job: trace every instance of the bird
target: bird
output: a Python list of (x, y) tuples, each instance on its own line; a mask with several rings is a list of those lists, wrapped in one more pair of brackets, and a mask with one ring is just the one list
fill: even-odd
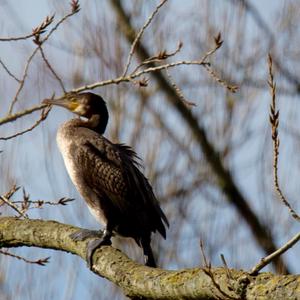
[(104, 136), (105, 131), (108, 123), (109, 115), (106, 103), (101, 96), (90, 92), (68, 93), (59, 98), (44, 99), (43, 104), (54, 105), (63, 107), (79, 116), (64, 123), (58, 129), (56, 138), (59, 149), (62, 155), (66, 169), (74, 185), (86, 203), (91, 213), (104, 227), (103, 231), (98, 231), (83, 229), (74, 233), (70, 237), (75, 241), (81, 241), (92, 237), (87, 246), (86, 258), (88, 266), (92, 269), (92, 256), (95, 250), (104, 245), (112, 245), (111, 239), (113, 235), (133, 238), (137, 245), (143, 249), (145, 265), (151, 267), (157, 267), (151, 247), (151, 234), (157, 232), (166, 240), (166, 228), (170, 226), (168, 220), (161, 208), (158, 201), (148, 180), (141, 171), (141, 160), (132, 148), (124, 144), (112, 142)]

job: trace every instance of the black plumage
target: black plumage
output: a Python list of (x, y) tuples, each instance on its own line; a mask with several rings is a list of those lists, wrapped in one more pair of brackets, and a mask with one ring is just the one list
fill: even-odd
[[(63, 124), (58, 130), (57, 139), (60, 150), (64, 158), (65, 165), (74, 184), (86, 202), (95, 218), (106, 226), (103, 238), (92, 243), (88, 250), (88, 259), (90, 260), (93, 252), (97, 247), (106, 244), (111, 244), (110, 240), (113, 233), (133, 238), (139, 246), (143, 248), (147, 266), (156, 267), (150, 244), (151, 233), (158, 231), (165, 239), (166, 235), (165, 225), (169, 226), (168, 221), (161, 208), (146, 177), (140, 172), (140, 161), (136, 154), (130, 147), (123, 144), (114, 144), (103, 136), (108, 120), (108, 112), (104, 100), (98, 95), (91, 93), (82, 93), (78, 94), (67, 94), (64, 98), (53, 100), (44, 100), (48, 104), (60, 105), (81, 116), (88, 120), (73, 119)], [(74, 234), (73, 239), (84, 239), (91, 234), (87, 231)]]

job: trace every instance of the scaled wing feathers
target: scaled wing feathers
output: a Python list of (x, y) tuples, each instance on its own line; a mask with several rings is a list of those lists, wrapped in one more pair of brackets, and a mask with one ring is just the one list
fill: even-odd
[(151, 231), (159, 231), (164, 238), (166, 235), (164, 223), (169, 226), (168, 222), (166, 217), (160, 208), (158, 202), (148, 181), (139, 170), (140, 164), (138, 161), (139, 159), (134, 151), (128, 146), (121, 144), (113, 144), (103, 137), (100, 138), (95, 136), (86, 140), (81, 146), (81, 150), (88, 154), (84, 155), (77, 155), (82, 159), (83, 172), (87, 172), (85, 176), (87, 182), (94, 190), (100, 194), (104, 192), (118, 209), (129, 216), (133, 216), (143, 222), (148, 222), (152, 226)]

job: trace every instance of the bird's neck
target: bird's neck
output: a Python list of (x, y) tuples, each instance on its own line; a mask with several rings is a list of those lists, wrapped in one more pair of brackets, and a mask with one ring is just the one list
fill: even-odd
[(107, 124), (107, 120), (104, 120), (106, 119), (99, 117), (101, 116), (97, 114), (93, 114), (86, 122), (85, 120), (86, 127), (87, 127), (99, 133), (99, 134), (103, 134), (105, 131)]
[(98, 115), (96, 114), (97, 115), (92, 115), (88, 120), (84, 120), (80, 118), (72, 119), (66, 122), (63, 126), (66, 130), (69, 129), (72, 131), (74, 128), (83, 127), (88, 128), (99, 134), (104, 134), (107, 124), (107, 120), (103, 119)]

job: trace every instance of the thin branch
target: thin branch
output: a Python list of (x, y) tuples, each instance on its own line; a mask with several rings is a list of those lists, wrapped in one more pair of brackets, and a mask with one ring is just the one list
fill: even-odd
[(104, 81), (97, 82), (92, 84), (83, 86), (72, 90), (69, 92), (73, 92), (76, 93), (91, 89), (95, 89), (95, 88), (112, 84), (118, 84), (122, 82), (130, 82), (134, 79), (143, 75), (146, 74), (159, 71), (166, 69), (173, 68), (177, 66), (184, 65), (204, 65), (209, 63), (205, 62), (201, 59), (201, 60), (186, 61), (186, 60), (170, 63), (154, 67), (150, 67), (146, 69), (133, 73), (127, 76), (121, 76), (117, 78)]
[[(210, 64), (208, 64), (204, 65), (204, 67), (208, 72), (213, 79), (217, 82), (222, 85), (226, 88), (231, 92), (234, 93), (236, 92), (238, 88), (237, 86), (229, 85), (225, 80), (220, 78), (212, 68)], [(221, 33), (220, 33), (215, 37), (214, 38), (215, 44), (215, 48), (207, 52), (203, 58), (204, 61), (210, 56), (213, 54), (222, 46), (223, 42), (221, 35)]]
[(7, 123), (12, 122), (22, 117), (32, 113), (33, 112), (46, 108), (48, 106), (45, 104), (41, 104), (34, 106), (28, 109), (26, 109), (22, 111), (16, 113), (12, 115), (7, 115), (7, 116), (0, 119), (0, 125), (6, 124)]
[(51, 107), (47, 107), (45, 108), (44, 108), (39, 119), (34, 123), (31, 127), (24, 130), (16, 133), (12, 135), (5, 137), (0, 137), (0, 140), (8, 140), (24, 134), (31, 131), (35, 128), (43, 121), (46, 119), (51, 109)]
[(125, 77), (128, 71), (132, 58), (133, 55), (137, 44), (141, 38), (145, 30), (150, 24), (154, 17), (158, 12), (161, 7), (168, 1), (166, 0), (162, 0), (155, 9), (145, 23), (138, 33), (131, 46), (130, 52), (128, 57), (127, 60), (124, 71), (122, 76)]
[(254, 267), (253, 267), (249, 274), (254, 276), (258, 274), (258, 272), (266, 266), (276, 258), (278, 257), (291, 248), (300, 240), (300, 232), (297, 234), (285, 244), (277, 250), (271, 254), (261, 259), (261, 261)]
[[(159, 71), (165, 69), (171, 68), (182, 65), (203, 65), (208, 64), (202, 60), (188, 61), (180, 61), (162, 65), (160, 66), (148, 68), (124, 77), (122, 76), (117, 78), (104, 81), (97, 82), (92, 84), (83, 86), (69, 91), (77, 93), (87, 90), (95, 89), (95, 88), (112, 84), (119, 84), (123, 82), (132, 82), (136, 78), (149, 73)], [(48, 105), (43, 104), (35, 106), (26, 110), (16, 113), (12, 115), (8, 115), (0, 120), (0, 125), (6, 124), (15, 120), (38, 110), (44, 109)]]
[(8, 68), (0, 58), (0, 63), (4, 69), (8, 74), (10, 76), (19, 83), (22, 81), (16, 77)]
[(54, 14), (53, 16), (47, 16), (39, 26), (33, 29), (31, 34), (26, 35), (18, 37), (12, 37), (4, 38), (0, 38), (0, 42), (7, 42), (23, 40), (28, 39), (37, 35), (37, 34), (41, 34), (45, 32), (46, 28), (51, 24), (54, 18)]
[(9, 253), (11, 252), (5, 251), (0, 249), (0, 253), (4, 255), (10, 256), (23, 261), (30, 264), (36, 264), (41, 266), (45, 266), (49, 261), (50, 257), (48, 257), (36, 260), (35, 261), (29, 260), (23, 257), (19, 256), (15, 254)]
[(207, 52), (203, 58), (205, 60), (210, 56), (213, 54), (222, 46), (223, 42), (222, 37), (220, 31), (216, 37), (214, 37), (215, 46), (216, 47), (211, 50)]
[(4, 194), (5, 198), (9, 199), (8, 200), (21, 188), (19, 187), (14, 184), (10, 190)]
[(4, 196), (0, 196), (0, 199), (3, 201), (14, 210), (21, 216), (27, 219), (28, 219), (28, 216), (25, 214), (24, 213), (18, 206), (8, 199), (3, 195)]
[(276, 83), (274, 82), (274, 78), (272, 68), (272, 58), (270, 54), (268, 56), (269, 76), (268, 85), (269, 85), (272, 98), (272, 102), (270, 106), (270, 121), (272, 130), (273, 152), (273, 167), (274, 185), (279, 198), (284, 205), (288, 208), (290, 213), (295, 220), (300, 221), (300, 217), (292, 207), (284, 195), (279, 185), (278, 173), (278, 169), (279, 147), (280, 143), (278, 135), (279, 117), (279, 111), (276, 107)]
[[(62, 23), (70, 17), (79, 12), (79, 5), (78, 1), (72, 1), (71, 4), (72, 9), (71, 13), (68, 14), (61, 18), (56, 24), (42, 40), (40, 40), (40, 34), (44, 32), (39, 30), (39, 27), (33, 30), (34, 35), (35, 37), (34, 42), (38, 45), (28, 59), (25, 66), (22, 78), (20, 85), (12, 102), (9, 109), (8, 114), (11, 114), (14, 106), (18, 100), (18, 97), (25, 83), (25, 80), (27, 76), (29, 66), (33, 58), (39, 49), (41, 45), (45, 43), (49, 38), (57, 29)], [(51, 21), (52, 23), (53, 17), (47, 17), (52, 20)]]
[(204, 245), (202, 240), (200, 240), (200, 248), (202, 256), (204, 263), (205, 268), (209, 268), (211, 267), (211, 263), (207, 260), (204, 248)]
[(56, 78), (60, 85), (62, 90), (63, 90), (64, 93), (66, 93), (66, 90), (62, 81), (62, 80), (55, 71), (47, 59), (45, 55), (44, 51), (40, 45), (39, 49), (42, 57), (45, 63), (55, 78)]
[[(72, 12), (68, 14), (63, 17), (62, 18), (61, 20), (56, 23), (56, 24), (49, 32), (41, 42), (41, 44), (44, 44), (49, 38), (53, 33), (54, 32), (55, 32), (62, 23), (75, 14), (79, 12), (79, 6), (78, 9), (72, 9)], [(77, 0), (76, 2), (78, 2)]]
[(217, 82), (223, 86), (228, 90), (233, 93), (234, 93), (238, 90), (238, 86), (228, 84), (225, 80), (220, 78), (216, 73), (214, 70), (212, 70), (211, 66), (207, 65), (204, 65), (204, 67), (212, 78)]
[(220, 285), (216, 280), (213, 271), (212, 273), (212, 268), (211, 263), (207, 260), (204, 249), (203, 241), (201, 239), (200, 243), (200, 247), (201, 251), (205, 266), (205, 268), (203, 268), (204, 273), (208, 276), (209, 276), (213, 284), (213, 285), (221, 295), (222, 296), (215, 295), (213, 295), (219, 299), (229, 299), (240, 300), (240, 298), (237, 298), (232, 296), (228, 294), (224, 291), (223, 290)]
[(20, 84), (14, 97), (9, 108), (8, 113), (10, 115), (12, 113), (14, 106), (18, 100), (18, 97), (24, 86), (26, 77), (27, 77), (29, 66), (31, 62), (38, 50), (38, 46), (32, 53), (27, 60), (23, 73), (22, 78), (20, 82)]
[(232, 276), (228, 267), (228, 265), (225, 259), (225, 256), (222, 254), (220, 254), (221, 259), (225, 269), (226, 270), (228, 279), (233, 280)]
[(148, 65), (156, 63), (176, 55), (181, 49), (183, 45), (181, 42), (179, 42), (177, 48), (172, 52), (168, 53), (164, 50), (165, 51), (162, 51), (156, 55), (149, 58), (144, 61), (137, 66), (132, 73), (133, 73), (137, 72), (140, 68), (146, 65)]
[[(33, 204), (37, 206), (34, 208), (39, 208), (43, 207), (43, 205), (57, 206), (60, 205), (64, 206), (68, 204), (68, 202), (71, 202), (75, 200), (76, 199), (63, 197), (55, 202), (51, 201), (37, 200), (29, 200), (26, 202), (30, 205)], [(12, 201), (12, 203), (17, 204), (21, 204), (24, 202), (22, 201)]]
[[(127, 76), (121, 76), (117, 78), (98, 82), (88, 85), (83, 86), (69, 91), (77, 93), (87, 90), (95, 89), (95, 88), (104, 86), (112, 84), (119, 84), (123, 82), (133, 82), (135, 78), (142, 76), (142, 75), (167, 69), (182, 65), (203, 65), (201, 66), (209, 65), (209, 63), (205, 61), (209, 55), (215, 52), (215, 50), (220, 47), (216, 47), (209, 51), (199, 60), (188, 61), (184, 60), (176, 62), (164, 64), (159, 66), (150, 67), (143, 70), (134, 72)], [(0, 125), (13, 121), (19, 118), (38, 110), (45, 108), (46, 107), (45, 103), (23, 111), (13, 115), (9, 115), (1, 119), (0, 120)], [(174, 54), (181, 47), (179, 45)], [(141, 82), (140, 85), (144, 82)]]
[(1, 38), (0, 36), (0, 42), (9, 42), (14, 41), (25, 40), (30, 38), (34, 36), (34, 33), (32, 33), (27, 35), (16, 37), (11, 37)]
[[(125, 76), (121, 76), (117, 78), (104, 81), (98, 82), (75, 89), (71, 91), (76, 93), (81, 92), (85, 90), (91, 89), (112, 84), (118, 84), (122, 82), (129, 82), (136, 78), (146, 74), (163, 70), (175, 67), (182, 65), (195, 65), (210, 66), (210, 63), (206, 61), (208, 57), (215, 53), (221, 46), (222, 44), (221, 36), (219, 34), (215, 39), (216, 45), (213, 49), (205, 53), (202, 59), (189, 61), (185, 60), (174, 62), (164, 64), (156, 66), (152, 66), (140, 71), (136, 71), (140, 68), (139, 67), (147, 63), (147, 59), (141, 64), (129, 75)], [(215, 75), (215, 79), (224, 86), (228, 89), (235, 93), (237, 87), (228, 85), (225, 81), (220, 79)], [(181, 46), (179, 45), (177, 49), (174, 53), (178, 52)]]
[(183, 102), (185, 104), (188, 106), (196, 106), (196, 103), (189, 101), (186, 99), (183, 93), (176, 83), (175, 82), (169, 72), (167, 68), (166, 71), (166, 73), (168, 78), (170, 82), (172, 87), (173, 87), (178, 96)]
[(183, 45), (183, 43), (181, 42), (179, 42), (176, 49), (172, 52), (169, 53), (165, 50), (164, 50), (160, 52), (156, 55), (149, 58), (144, 61), (146, 63), (152, 63), (158, 61), (164, 60), (171, 57), (177, 55), (175, 54), (179, 53)]
[[(18, 97), (24, 86), (26, 77), (27, 77), (28, 73), (29, 66), (32, 60), (36, 54), (38, 50), (38, 46), (32, 53), (27, 60), (23, 73), (22, 79), (18, 82), (20, 83), (16, 93), (13, 99), (9, 108), (8, 114), (10, 115), (16, 102), (18, 101)], [(54, 16), (54, 15), (50, 16), (47, 16), (43, 22), (37, 27), (33, 29), (32, 33), (35, 38), (34, 42), (35, 41), (38, 40), (41, 34), (44, 33), (46, 28), (53, 22)]]

